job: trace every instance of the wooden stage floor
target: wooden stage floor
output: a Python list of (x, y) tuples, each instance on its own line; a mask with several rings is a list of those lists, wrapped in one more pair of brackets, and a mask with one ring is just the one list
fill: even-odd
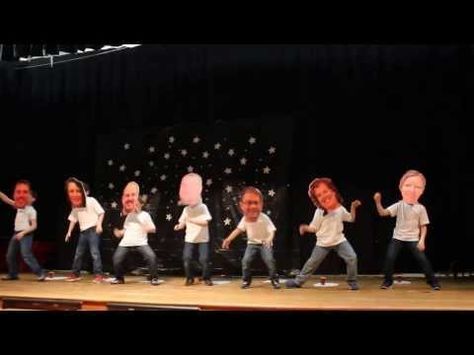
[(55, 273), (56, 279), (38, 283), (33, 274), (23, 274), (20, 281), (0, 281), (0, 289), (1, 309), (56, 309), (60, 310), (75, 309), (68, 303), (74, 303), (77, 310), (177, 309), (192, 310), (233, 310), (290, 311), (294, 310), (313, 311), (451, 311), (474, 311), (474, 278), (459, 279), (445, 278), (440, 279), (442, 291), (432, 291), (421, 277), (404, 278), (403, 282), (394, 284), (393, 288), (388, 290), (380, 290), (381, 276), (359, 276), (360, 291), (348, 291), (343, 275), (327, 275), (327, 283), (339, 285), (332, 287), (319, 287), (313, 286), (319, 282), (319, 276), (314, 276), (300, 289), (286, 289), (283, 283), (281, 290), (273, 290), (265, 278), (255, 278), (250, 289), (240, 289), (240, 278), (224, 279), (215, 278), (216, 283), (213, 287), (198, 283), (192, 286), (184, 286), (184, 277), (162, 277), (163, 283), (157, 286), (152, 286), (139, 276), (127, 276), (125, 285), (112, 285), (108, 283), (94, 284), (91, 276), (85, 276), (80, 282), (67, 282), (60, 279), (62, 275)]

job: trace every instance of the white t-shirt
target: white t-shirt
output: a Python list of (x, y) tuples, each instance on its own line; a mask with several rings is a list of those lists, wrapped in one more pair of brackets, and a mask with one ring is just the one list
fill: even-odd
[(101, 206), (95, 198), (91, 197), (86, 197), (86, 207), (77, 208), (73, 208), (68, 218), (69, 221), (75, 222), (79, 222), (80, 230), (83, 231), (97, 225), (99, 215), (105, 213), (104, 209)]
[(27, 229), (31, 226), (31, 220), (35, 220), (37, 217), (37, 213), (35, 209), (31, 206), (29, 205), (21, 209), (17, 209), (14, 228), (15, 228), (15, 232), (20, 232)]
[(185, 242), (192, 243), (203, 243), (209, 241), (209, 230), (208, 226), (201, 226), (194, 223), (188, 222), (188, 218), (198, 218), (202, 221), (208, 221), (213, 220), (207, 207), (204, 203), (200, 203), (194, 206), (186, 206), (183, 211), (179, 219), (179, 223), (181, 224), (185, 223), (186, 225)]
[(323, 247), (331, 247), (339, 244), (346, 240), (343, 231), (344, 227), (343, 222), (354, 222), (351, 215), (342, 205), (323, 216), (325, 210), (318, 208), (315, 212), (313, 219), (309, 225), (312, 226), (316, 229), (317, 240), (316, 245)]
[(276, 228), (270, 218), (264, 213), (260, 213), (260, 214), (256, 222), (247, 222), (244, 216), (236, 227), (247, 234), (247, 244), (262, 244), (262, 241), (268, 238), (272, 232), (276, 232)]
[(144, 211), (137, 213), (133, 212), (133, 213), (128, 214), (124, 222), (124, 235), (120, 241), (119, 246), (126, 247), (147, 245), (148, 241), (146, 229), (155, 228), (155, 226), (149, 213)]
[(430, 224), (426, 209), (424, 206), (418, 203), (414, 204), (409, 204), (401, 200), (387, 208), (390, 213), (391, 217), (397, 217), (396, 224), (393, 234), (393, 238), (403, 241), (418, 241), (420, 236), (420, 226)]

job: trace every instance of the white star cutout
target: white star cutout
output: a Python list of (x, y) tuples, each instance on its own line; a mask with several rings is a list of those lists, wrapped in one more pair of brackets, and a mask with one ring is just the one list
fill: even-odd
[(251, 144), (254, 144), (256, 142), (256, 138), (254, 137), (249, 137), (251, 138), (247, 141)]
[(200, 142), (200, 138), (197, 136), (193, 138), (193, 143), (199, 143)]
[(231, 174), (232, 173), (232, 169), (230, 168), (226, 168), (224, 171), (225, 174)]
[(116, 207), (117, 209), (118, 204), (114, 201), (111, 203), (111, 207), (115, 209)]
[(219, 150), (221, 146), (221, 144), (220, 143), (216, 143), (214, 146), (214, 149)]
[(192, 166), (188, 166), (187, 169), (188, 172), (193, 172), (194, 168)]
[(184, 156), (188, 155), (187, 154), (187, 150), (186, 149), (182, 149), (181, 151), (181, 155)]
[(175, 138), (172, 136), (169, 137), (169, 142), (172, 143), (175, 141)]
[(204, 151), (202, 155), (203, 157), (203, 158), (207, 159), (209, 157), (209, 153), (206, 151)]
[(165, 174), (164, 174), (160, 176), (160, 180), (163, 181), (165, 181), (167, 177)]
[(230, 225), (231, 220), (227, 217), (223, 222), (224, 222), (224, 225)]
[(169, 159), (170, 158), (170, 154), (169, 153), (165, 153), (164, 156), (165, 159)]
[(207, 179), (206, 181), (206, 185), (209, 186), (212, 184), (212, 179)]
[(149, 166), (154, 166), (154, 162), (152, 161), (150, 161), (148, 162)]
[(271, 211), (269, 210), (267, 210), (266, 213), (267, 215), (271, 215)]
[(125, 171), (126, 167), (123, 163), (119, 168), (120, 171)]
[(154, 194), (159, 190), (155, 187), (154, 186), (151, 190), (151, 193)]
[(134, 174), (136, 177), (140, 176), (140, 173), (142, 173), (138, 170), (137, 169), (134, 173)]
[(268, 191), (268, 196), (269, 194), (272, 198), (275, 194), (275, 191), (272, 189)]
[(247, 159), (244, 157), (240, 159), (240, 164), (242, 165), (246, 165)]
[(114, 190), (114, 184), (113, 183), (109, 183), (108, 186), (108, 188), (112, 190), (113, 188)]
[(173, 218), (172, 217), (171, 214), (166, 214), (166, 220), (169, 221)]
[(271, 170), (267, 165), (263, 170), (264, 175), (265, 174), (269, 174)]
[(229, 156), (233, 156), (235, 154), (234, 149), (230, 149), (229, 148), (228, 153)]
[(272, 146), (268, 149), (269, 154), (274, 154), (276, 150), (276, 148)]
[(113, 164), (113, 160), (108, 160), (108, 166), (112, 166)]
[(129, 143), (125, 143), (127, 144), (124, 144), (124, 150), (128, 150), (130, 148), (130, 144)]
[(232, 187), (228, 185), (227, 185), (225, 189), (227, 193), (233, 192), (232, 191)]
[(149, 152), (151, 153), (155, 152), (155, 147), (154, 146), (150, 146), (149, 148)]

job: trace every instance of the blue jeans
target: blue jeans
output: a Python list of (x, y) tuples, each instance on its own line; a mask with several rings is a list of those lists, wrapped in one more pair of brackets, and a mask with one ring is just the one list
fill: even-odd
[(408, 248), (415, 258), (420, 266), (421, 266), (426, 278), (427, 282), (431, 284), (437, 283), (437, 280), (432, 269), (431, 265), (429, 261), (424, 253), (417, 249), (418, 241), (403, 241), (396, 239), (392, 238), (388, 247), (384, 267), (384, 280), (390, 283), (394, 281), (393, 280), (394, 264), (400, 250), (404, 246)]
[(115, 278), (123, 280), (125, 272), (123, 265), (126, 257), (128, 253), (132, 251), (136, 251), (140, 253), (144, 258), (147, 263), (150, 275), (152, 279), (157, 278), (157, 262), (155, 253), (149, 245), (143, 245), (141, 246), (134, 246), (128, 247), (118, 246), (114, 254), (113, 259)]
[(184, 269), (186, 278), (193, 278), (192, 262), (193, 254), (194, 249), (197, 247), (199, 251), (199, 262), (202, 268), (202, 279), (206, 280), (210, 279), (209, 254), (209, 242), (199, 243), (193, 243), (185, 242), (183, 252), (183, 257)]
[(26, 235), (18, 241), (15, 237), (11, 237), (8, 247), (6, 258), (7, 263), (10, 277), (14, 278), (18, 277), (18, 268), (17, 257), (19, 248), (24, 261), (37, 276), (42, 276), (44, 272), (40, 265), (38, 263), (32, 252), (33, 234)]
[(83, 256), (89, 246), (90, 251), (93, 261), (93, 271), (95, 275), (102, 275), (102, 264), (100, 252), (99, 248), (100, 238), (96, 231), (96, 227), (92, 227), (80, 232), (80, 235), (76, 250), (72, 268), (72, 273), (79, 277), (81, 271), (82, 263)]
[(346, 263), (347, 277), (347, 282), (355, 282), (357, 278), (357, 256), (350, 243), (346, 240), (339, 244), (329, 247), (322, 247), (317, 245), (316, 244), (310, 257), (306, 262), (301, 272), (296, 277), (295, 281), (298, 285), (302, 285), (316, 270), (331, 250), (335, 250), (337, 253)]
[(244, 256), (242, 260), (242, 267), (243, 281), (247, 282), (251, 282), (251, 274), (250, 267), (253, 260), (254, 260), (257, 253), (260, 253), (261, 256), (268, 269), (269, 275), (272, 280), (277, 280), (278, 276), (276, 270), (276, 264), (275, 260), (273, 256), (273, 249), (262, 245), (252, 244), (247, 244)]

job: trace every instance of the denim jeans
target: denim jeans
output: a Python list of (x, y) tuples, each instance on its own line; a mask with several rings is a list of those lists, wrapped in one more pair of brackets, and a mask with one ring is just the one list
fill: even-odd
[(191, 243), (185, 242), (183, 252), (183, 259), (184, 267), (186, 278), (193, 278), (193, 270), (192, 264), (193, 252), (197, 247), (199, 251), (199, 262), (202, 268), (202, 279), (206, 280), (210, 279), (209, 254), (209, 242), (201, 243)]
[(430, 263), (425, 254), (421, 251), (417, 249), (418, 241), (403, 241), (396, 239), (392, 238), (389, 244), (384, 265), (384, 280), (390, 283), (394, 281), (393, 280), (394, 264), (399, 252), (404, 246), (408, 248), (415, 258), (422, 269), (425, 275), (427, 282), (431, 284), (438, 282), (435, 276)]
[(346, 240), (339, 244), (329, 247), (322, 247), (317, 245), (316, 244), (310, 257), (306, 262), (300, 274), (296, 276), (295, 282), (299, 285), (302, 285), (316, 270), (331, 250), (335, 250), (337, 253), (346, 263), (347, 277), (347, 282), (355, 282), (357, 279), (357, 256), (350, 243)]
[(93, 260), (93, 271), (95, 275), (102, 275), (102, 264), (100, 252), (99, 247), (100, 242), (100, 238), (96, 231), (96, 227), (92, 227), (80, 232), (79, 240), (77, 246), (72, 267), (72, 271), (75, 275), (79, 276), (81, 271), (82, 263), (83, 256), (88, 246), (90, 250), (91, 256)]
[(251, 282), (251, 274), (250, 267), (253, 260), (254, 260), (257, 253), (260, 253), (262, 259), (266, 265), (268, 269), (269, 275), (272, 280), (277, 280), (278, 276), (276, 270), (276, 264), (275, 260), (273, 256), (273, 249), (262, 245), (252, 244), (247, 244), (244, 256), (242, 260), (242, 267), (243, 281)]
[(33, 234), (26, 235), (18, 241), (15, 237), (11, 237), (8, 247), (6, 258), (7, 263), (8, 267), (8, 272), (10, 277), (14, 278), (18, 277), (18, 267), (17, 256), (19, 248), (24, 261), (37, 276), (42, 276), (44, 272), (40, 265), (38, 263), (32, 252)]
[(128, 253), (132, 251), (136, 251), (140, 253), (143, 257), (147, 263), (150, 275), (152, 279), (157, 278), (157, 261), (155, 253), (149, 245), (143, 245), (139, 246), (134, 246), (128, 247), (118, 246), (114, 254), (113, 258), (114, 270), (116, 279), (123, 279), (125, 272), (123, 264)]

